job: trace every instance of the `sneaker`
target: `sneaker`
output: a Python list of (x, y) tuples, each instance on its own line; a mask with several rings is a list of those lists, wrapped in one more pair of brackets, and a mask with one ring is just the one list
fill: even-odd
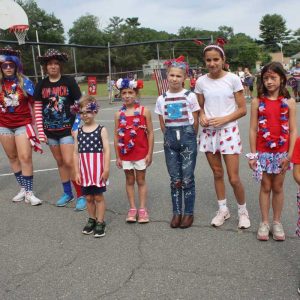
[(59, 199), (56, 203), (56, 206), (59, 207), (63, 207), (67, 205), (68, 203), (74, 200), (73, 196), (69, 196), (68, 194), (64, 193)]
[(28, 192), (25, 192), (25, 203), (29, 203), (33, 206), (39, 205), (42, 204), (42, 201), (34, 195), (32, 191)]
[(137, 210), (136, 208), (133, 208), (129, 209), (127, 214), (126, 221), (126, 222), (131, 223), (133, 223), (137, 221)]
[(82, 211), (86, 209), (86, 198), (84, 196), (80, 196), (82, 197), (77, 198), (76, 205), (74, 210), (77, 211)]
[(277, 241), (284, 241), (285, 239), (285, 235), (283, 227), (281, 223), (273, 223), (272, 230), (273, 239)]
[(226, 219), (230, 218), (230, 214), (228, 209), (224, 210), (218, 210), (216, 216), (212, 219), (211, 224), (212, 225), (218, 227), (224, 224), (225, 220), (228, 220)]
[(249, 217), (248, 212), (247, 210), (240, 212), (239, 214), (239, 219), (238, 228), (241, 229), (246, 229), (250, 227), (251, 226)]
[(269, 224), (268, 224), (261, 222), (258, 229), (257, 234), (257, 239), (261, 241), (268, 241), (269, 239), (270, 228)]
[(83, 227), (82, 233), (88, 235), (92, 233), (96, 225), (96, 220), (92, 218), (89, 218), (87, 223), (84, 228)]
[(94, 237), (96, 238), (105, 236), (105, 231), (106, 223), (103, 221), (102, 223), (98, 222), (97, 221), (94, 229)]
[(149, 214), (146, 208), (140, 208), (138, 211), (138, 223), (148, 223), (149, 221)]
[(25, 188), (22, 187), (19, 192), (15, 197), (13, 197), (12, 201), (15, 202), (19, 202), (24, 200), (25, 198)]

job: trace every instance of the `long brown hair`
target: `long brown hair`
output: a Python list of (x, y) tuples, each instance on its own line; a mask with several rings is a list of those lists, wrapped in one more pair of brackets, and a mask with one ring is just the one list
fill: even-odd
[(271, 62), (264, 66), (261, 72), (261, 73), (260, 77), (261, 81), (258, 87), (258, 98), (268, 95), (268, 91), (265, 86), (263, 81), (263, 77), (266, 72), (271, 71), (279, 75), (280, 79), (279, 96), (282, 96), (289, 99), (291, 97), (289, 92), (286, 87), (287, 80), (286, 75), (286, 73), (281, 63), (279, 62)]

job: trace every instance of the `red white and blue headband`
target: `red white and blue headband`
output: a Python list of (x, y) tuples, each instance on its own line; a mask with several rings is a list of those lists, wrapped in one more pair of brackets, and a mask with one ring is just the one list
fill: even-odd
[(118, 89), (120, 90), (129, 88), (130, 89), (138, 89), (138, 90), (143, 88), (143, 81), (141, 80), (131, 80), (128, 78), (119, 78), (116, 82), (115, 84), (117, 88)]

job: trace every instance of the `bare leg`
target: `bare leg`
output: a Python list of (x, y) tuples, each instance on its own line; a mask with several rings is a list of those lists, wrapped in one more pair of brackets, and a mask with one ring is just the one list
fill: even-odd
[(96, 205), (94, 200), (94, 196), (92, 195), (86, 195), (87, 205), (87, 209), (89, 217), (95, 219), (96, 221)]
[(245, 192), (239, 176), (239, 155), (237, 154), (229, 154), (227, 155), (223, 155), (224, 160), (226, 165), (227, 172), (229, 179), (229, 181), (233, 189), (237, 202), (241, 205), (245, 204)]
[(136, 179), (138, 187), (139, 200), (139, 204), (140, 208), (144, 208), (146, 207), (147, 199), (147, 185), (145, 179), (146, 174), (146, 170), (136, 170)]
[(283, 207), (284, 201), (283, 182), (284, 182), (285, 174), (275, 174), (277, 175), (273, 175), (272, 186), (272, 199), (273, 217), (273, 221), (275, 222), (279, 222), (280, 224), (281, 215)]
[(221, 154), (218, 152), (214, 154), (210, 153), (212, 152), (207, 152), (206, 155), (209, 164), (213, 172), (214, 178), (215, 191), (216, 191), (218, 201), (219, 200), (224, 200), (225, 198), (225, 191), (224, 176), (224, 172), (221, 159)]
[(12, 169), (14, 173), (20, 172), (21, 170), (21, 164), (18, 157), (17, 149), (15, 141), (15, 136), (13, 135), (0, 135), (0, 142), (5, 152), (7, 157), (8, 157), (11, 168)]
[(131, 209), (132, 208), (136, 208), (135, 203), (135, 194), (134, 190), (135, 178), (134, 170), (124, 170), (126, 178), (126, 190), (129, 203)]
[(25, 133), (15, 136), (15, 140), (18, 156), (21, 166), (22, 171), (22, 175), (27, 176), (32, 176), (33, 174), (32, 153), (32, 148), (30, 143)]
[(106, 206), (105, 199), (103, 195), (104, 194), (96, 194), (98, 195), (94, 195), (94, 199), (96, 204), (96, 214), (97, 222), (103, 223), (105, 214)]
[(266, 224), (269, 224), (269, 219), (270, 201), (270, 197), (272, 182), (272, 175), (269, 175), (264, 172), (262, 178), (260, 190), (259, 199), (261, 214), (262, 218), (262, 222)]

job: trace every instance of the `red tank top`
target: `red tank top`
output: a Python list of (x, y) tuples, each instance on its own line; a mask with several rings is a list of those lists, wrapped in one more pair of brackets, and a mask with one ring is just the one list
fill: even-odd
[[(276, 100), (271, 100), (264, 97), (263, 99), (266, 105), (265, 108), (265, 113), (267, 120), (267, 124), (270, 131), (270, 137), (275, 140), (278, 140), (281, 134), (281, 126), (280, 122), (281, 108), (281, 103), (282, 97), (280, 97)], [(268, 152), (272, 153), (281, 152), (287, 152), (289, 148), (289, 134), (286, 142), (280, 147), (275, 149), (272, 149), (266, 145), (266, 139), (262, 137), (263, 133), (258, 130), (256, 144), (257, 151), (262, 152)], [(258, 119), (262, 115), (258, 109)]]
[[(148, 139), (146, 129), (146, 119), (144, 115), (144, 108), (142, 105), (140, 108), (140, 124), (138, 129), (137, 130), (137, 134), (135, 138), (134, 146), (128, 153), (124, 154), (121, 153), (120, 148), (119, 149), (119, 155), (121, 160), (128, 161), (137, 161), (145, 158), (148, 153), (149, 148), (148, 145)], [(127, 144), (131, 138), (130, 135), (130, 130), (133, 129), (133, 119), (137, 117), (135, 116), (126, 116), (126, 120), (127, 124), (126, 129), (124, 135), (124, 143)]]
[(0, 127), (13, 128), (24, 126), (28, 124), (31, 124), (32, 120), (31, 112), (29, 106), (29, 101), (31, 100), (31, 96), (26, 97), (23, 92), (23, 90), (17, 85), (16, 87), (14, 81), (10, 81), (4, 80), (2, 84), (2, 88), (0, 92)]

